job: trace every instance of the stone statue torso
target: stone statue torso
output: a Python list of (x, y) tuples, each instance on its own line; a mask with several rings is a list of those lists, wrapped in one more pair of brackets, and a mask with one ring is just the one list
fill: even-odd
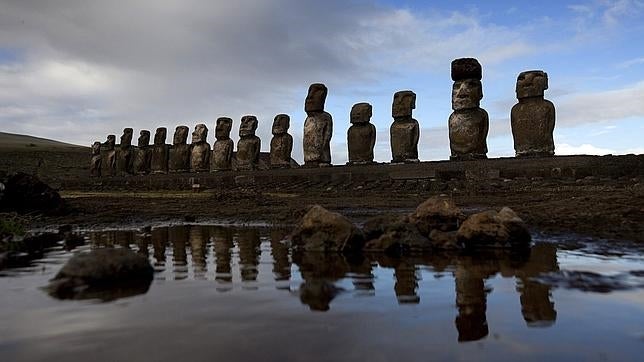
[(290, 164), (293, 143), (293, 139), (291, 135), (287, 133), (282, 134), (274, 135), (271, 140), (270, 149), (270, 162), (271, 166), (282, 166), (286, 167), (291, 165)]
[(231, 139), (227, 139), (223, 140), (216, 140), (213, 146), (212, 157), (212, 165), (211, 170), (216, 171), (230, 170), (232, 166), (231, 165), (232, 156), (234, 144)]
[(211, 154), (210, 145), (206, 142), (199, 142), (191, 146), (191, 151), (190, 170), (193, 172), (208, 172), (210, 167), (210, 152)]
[(168, 167), (170, 172), (188, 172), (190, 167), (190, 145), (186, 144), (180, 144), (176, 145), (172, 145), (169, 151), (169, 160)]
[(161, 173), (168, 173), (169, 145), (164, 144), (162, 145), (156, 145), (152, 146), (151, 157), (151, 171), (156, 174)]
[(489, 118), (487, 112), (480, 108), (474, 108), (455, 111), (449, 116), (449, 135), (452, 158), (486, 158), (487, 146), (486, 140), (489, 126)]
[(322, 163), (327, 164), (331, 163), (330, 142), (332, 131), (332, 118), (330, 114), (326, 112), (319, 112), (307, 117), (304, 124), (303, 146), (304, 152), (304, 159), (305, 163), (316, 164)]
[(261, 140), (257, 136), (253, 135), (251, 136), (243, 137), (238, 141), (237, 150), (237, 165), (239, 169), (255, 169), (259, 161), (259, 157), (261, 144)]
[(555, 123), (555, 110), (554, 106), (550, 101), (539, 98), (525, 100), (514, 105), (511, 111), (511, 124), (514, 141), (515, 149), (517, 156), (545, 156), (554, 154), (554, 145), (553, 134)]
[(370, 123), (364, 123), (362, 124), (353, 124), (348, 131), (348, 145), (349, 163), (368, 163), (373, 162), (374, 154), (373, 152), (376, 138), (376, 130), (374, 125)]
[(418, 143), (420, 131), (418, 122), (414, 118), (404, 121), (394, 121), (391, 126), (390, 131), (390, 139), (393, 158), (392, 162), (418, 162)]
[(151, 166), (151, 159), (152, 153), (150, 147), (144, 147), (142, 148), (136, 148), (134, 151), (134, 158), (133, 165), (134, 173), (139, 174), (146, 174), (150, 172)]

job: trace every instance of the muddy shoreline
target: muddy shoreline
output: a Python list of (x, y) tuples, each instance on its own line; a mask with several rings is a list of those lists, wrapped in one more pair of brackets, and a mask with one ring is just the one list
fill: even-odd
[(71, 224), (79, 228), (120, 226), (175, 222), (222, 223), (244, 223), (248, 222), (285, 225), (295, 224), (309, 205), (318, 204), (328, 209), (342, 213), (358, 223), (372, 216), (385, 213), (403, 214), (410, 211), (427, 198), (441, 194), (452, 196), (457, 204), (467, 212), (488, 208), (511, 207), (523, 218), (532, 230), (551, 233), (574, 233), (579, 235), (612, 240), (629, 240), (644, 243), (644, 185), (639, 178), (617, 180), (596, 179), (568, 180), (514, 180), (475, 186), (456, 182), (450, 183), (442, 190), (427, 191), (340, 189), (286, 191), (278, 190), (263, 190), (253, 187), (228, 191), (224, 190), (147, 192), (127, 192), (123, 191), (97, 192), (69, 191), (61, 193), (70, 210), (67, 215), (34, 217), (31, 227), (46, 228), (54, 225)]

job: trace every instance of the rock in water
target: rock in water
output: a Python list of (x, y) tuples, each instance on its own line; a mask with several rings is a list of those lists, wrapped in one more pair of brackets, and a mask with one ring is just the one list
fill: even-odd
[(147, 258), (128, 249), (98, 249), (90, 252), (76, 255), (70, 259), (50, 282), (47, 292), (53, 297), (61, 299), (91, 299), (96, 298), (104, 300), (110, 300), (145, 293), (148, 289), (153, 277), (154, 270)]
[(331, 212), (316, 204), (305, 214), (295, 230), (290, 237), (294, 247), (307, 251), (336, 252), (351, 252), (360, 251), (364, 243), (364, 237), (362, 231), (355, 226), (345, 217), (337, 213)]
[(410, 221), (415, 224), (423, 235), (429, 236), (432, 230), (449, 231), (454, 231), (458, 229), (459, 221), (462, 217), (461, 211), (450, 198), (444, 197), (432, 197), (419, 205), (414, 213), (410, 215)]
[(505, 207), (499, 212), (492, 210), (474, 214), (467, 218), (460, 227), (457, 233), (457, 238), (459, 242), (463, 243), (466, 248), (489, 247), (509, 247), (516, 248), (529, 247), (531, 239), (530, 234), (521, 218), (511, 208)]

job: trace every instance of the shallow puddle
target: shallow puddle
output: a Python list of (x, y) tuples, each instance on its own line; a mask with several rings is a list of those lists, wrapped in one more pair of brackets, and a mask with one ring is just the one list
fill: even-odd
[[(337, 255), (295, 254), (281, 241), (286, 234), (283, 229), (194, 226), (157, 227), (147, 231), (88, 231), (88, 244), (70, 252), (55, 248), (27, 268), (4, 270), (0, 281), (0, 361), (37, 360), (281, 360), (354, 360), (358, 361), (475, 360), (511, 361), (522, 360), (638, 360), (644, 351), (644, 257), (637, 245), (601, 243), (540, 236), (529, 254), (489, 252), (472, 255), (446, 254), (397, 258), (374, 254), (348, 258)], [(126, 247), (148, 256), (156, 269), (155, 279), (148, 290), (130, 297), (104, 296), (103, 300), (63, 301), (54, 299), (41, 290), (72, 254), (99, 247)]]

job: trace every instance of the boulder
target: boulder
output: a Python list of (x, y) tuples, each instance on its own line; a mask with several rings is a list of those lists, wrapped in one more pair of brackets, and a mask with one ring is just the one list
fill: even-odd
[(432, 245), (429, 239), (420, 233), (414, 224), (403, 222), (389, 225), (385, 233), (376, 239), (367, 242), (364, 248), (365, 251), (372, 252), (383, 252), (397, 255), (418, 252), (426, 252), (432, 250)]
[(421, 234), (428, 237), (432, 230), (449, 231), (454, 231), (458, 229), (460, 220), (462, 216), (460, 209), (455, 205), (452, 199), (445, 197), (433, 197), (420, 204), (417, 208), (415, 212), (411, 214), (409, 218), (411, 223), (415, 224)]
[(461, 249), (462, 245), (457, 239), (457, 231), (447, 231), (447, 232), (434, 229), (430, 232), (429, 239), (434, 249), (448, 250), (452, 250)]
[(98, 298), (104, 300), (112, 300), (117, 298), (146, 293), (153, 278), (154, 270), (147, 258), (128, 249), (99, 249), (86, 253), (77, 254), (68, 261), (51, 281), (47, 289), (51, 296), (61, 299), (83, 299)]
[(364, 243), (364, 236), (361, 230), (354, 225), (345, 217), (337, 213), (331, 212), (316, 204), (308, 210), (290, 237), (292, 243), (294, 248), (306, 251), (337, 252), (351, 252), (360, 251)]
[(390, 214), (380, 215), (374, 216), (366, 220), (363, 225), (362, 228), (363, 233), (367, 241), (376, 239), (388, 231), (391, 227), (395, 227), (395, 225), (406, 222), (407, 217), (405, 216)]
[(505, 207), (499, 212), (492, 210), (474, 214), (467, 218), (460, 227), (457, 233), (457, 240), (467, 248), (488, 247), (528, 247), (531, 240), (530, 234), (521, 218), (511, 208)]
[(46, 213), (59, 213), (63, 211), (65, 206), (64, 202), (58, 192), (40, 180), (35, 176), (22, 173), (17, 173), (9, 177), (5, 186), (5, 191), (2, 200), (2, 208), (23, 213), (36, 211)]

